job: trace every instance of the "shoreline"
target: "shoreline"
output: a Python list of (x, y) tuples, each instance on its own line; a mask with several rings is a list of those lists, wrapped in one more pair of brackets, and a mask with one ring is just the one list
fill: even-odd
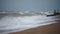
[[(39, 27), (29, 29), (22, 31), (21, 31), (10, 33), (8, 34), (60, 34), (60, 20), (55, 20), (56, 23), (51, 24), (42, 26), (37, 26)], [(55, 18), (59, 18), (60, 16), (60, 15), (56, 15), (58, 16)]]
[(58, 23), (51, 24), (49, 25), (41, 26), (34, 28), (29, 29), (22, 31), (11, 33), (9, 34), (59, 34), (60, 30), (60, 26), (59, 28), (60, 24), (60, 22), (59, 24), (60, 20)]
[[(47, 18), (46, 17), (42, 18), (43, 16), (41, 17), (42, 19), (41, 20), (39, 20), (40, 16), (37, 17), (37, 16), (34, 16), (34, 17), (32, 16), (31, 18), (29, 17), (30, 18), (26, 17), (24, 19), (23, 18), (21, 22), (23, 22), (23, 25), (25, 23), (25, 25), (28, 23), (29, 24), (29, 23), (32, 23), (30, 24), (31, 25), (31, 24), (38, 24), (38, 26), (34, 26), (32, 25), (32, 27), (30, 26), (29, 27), (27, 26), (27, 27), (24, 26), (25, 28), (23, 28), (23, 26), (20, 27), (20, 25), (21, 23), (17, 24), (19, 26), (19, 28), (21, 28), (22, 27), (22, 29), (17, 29), (17, 31), (14, 30), (14, 32), (19, 32), (18, 34), (20, 34), (20, 32), (24, 31), (25, 32), (25, 31), (28, 32), (28, 31), (26, 31), (26, 30), (34, 29), (30, 31), (29, 32), (33, 31), (34, 32), (33, 30), (35, 29), (36, 30), (35, 28), (41, 27), (40, 28), (47, 25), (49, 28), (50, 26), (48, 26), (48, 25), (54, 24), (60, 22), (58, 20), (60, 20), (59, 18), (60, 16), (56, 16), (55, 17), (53, 16), (53, 18), (47, 17)], [(42, 20), (42, 23), (37, 23), (38, 21), (41, 22), (41, 20)], [(34, 21), (35, 19), (37, 19), (37, 22)], [(22, 30), (22, 29), (25, 29), (26, 28), (26, 30)], [(11, 32), (10, 33), (12, 33), (12, 31), (10, 30)], [(10, 24), (10, 25), (13, 25), (13, 24)], [(44, 30), (45, 28), (42, 28)], [(34, 18), (32, 19), (32, 17)], [(26, 19), (26, 21), (24, 21)], [(32, 20), (32, 22), (30, 22)], [(50, 23), (53, 22), (53, 23)], [(22, 30), (22, 31), (19, 30)], [(44, 25), (44, 24), (46, 24)], [(16, 28), (18, 28), (16, 27)], [(9, 32), (7, 31), (9, 33)], [(28, 19), (27, 18), (28, 18)], [(4, 19), (3, 19), (4, 20)], [(29, 19), (29, 20), (28, 20)], [(10, 20), (9, 20), (10, 21)], [(47, 21), (46, 20), (47, 20)], [(28, 21), (28, 22), (27, 22)], [(46, 22), (45, 22), (46, 21)], [(10, 22), (11, 23), (11, 22)], [(27, 22), (27, 23), (26, 23)], [(42, 25), (42, 26), (41, 26)], [(10, 26), (9, 26), (10, 27)], [(5, 28), (4, 28), (5, 29)], [(5, 31), (6, 32), (6, 31)]]

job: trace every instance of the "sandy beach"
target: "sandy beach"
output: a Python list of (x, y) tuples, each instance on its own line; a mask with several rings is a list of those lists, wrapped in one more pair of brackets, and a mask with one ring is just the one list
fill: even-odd
[[(9, 34), (60, 34), (60, 20), (57, 20), (55, 21), (56, 23), (43, 26), (38, 26), (40, 27), (33, 28), (26, 30), (17, 32), (11, 33)], [(60, 16), (59, 15), (59, 17), (60, 17)]]
[(39, 27), (26, 30), (18, 32), (12, 33), (10, 34), (60, 34), (60, 21), (57, 21), (57, 23), (44, 26)]

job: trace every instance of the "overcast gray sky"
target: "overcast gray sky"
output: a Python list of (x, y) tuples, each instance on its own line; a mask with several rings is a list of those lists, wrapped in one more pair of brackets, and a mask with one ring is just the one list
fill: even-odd
[(47, 10), (60, 9), (60, 5), (59, 4), (60, 0), (0, 0), (0, 10), (9, 11), (41, 11), (44, 10), (42, 11)]

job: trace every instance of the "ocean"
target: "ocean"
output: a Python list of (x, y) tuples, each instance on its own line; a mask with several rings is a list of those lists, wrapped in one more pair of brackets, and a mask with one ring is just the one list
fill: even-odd
[[(0, 33), (3, 34), (10, 33), (14, 32), (21, 31), (28, 29), (33, 28), (40, 26), (48, 25), (51, 24), (56, 23), (55, 20), (60, 20), (60, 18), (56, 17), (58, 16), (53, 16), (47, 17), (46, 15), (42, 14), (35, 13), (33, 14), (34, 13), (31, 14), (27, 13), (29, 14), (25, 14), (21, 13), (22, 14), (18, 13), (20, 14), (14, 13), (15, 14), (11, 13), (2, 13), (4, 14), (0, 14), (1, 15), (0, 18)], [(1, 18), (1, 16), (2, 16), (2, 17)]]

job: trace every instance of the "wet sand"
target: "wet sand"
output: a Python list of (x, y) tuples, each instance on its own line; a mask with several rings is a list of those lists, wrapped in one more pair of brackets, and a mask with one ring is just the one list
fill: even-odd
[[(29, 29), (27, 30), (22, 31), (18, 32), (10, 33), (11, 34), (60, 34), (60, 20), (56, 20), (56, 23), (48, 25), (38, 27)], [(59, 15), (59, 17), (60, 17), (60, 16)]]

